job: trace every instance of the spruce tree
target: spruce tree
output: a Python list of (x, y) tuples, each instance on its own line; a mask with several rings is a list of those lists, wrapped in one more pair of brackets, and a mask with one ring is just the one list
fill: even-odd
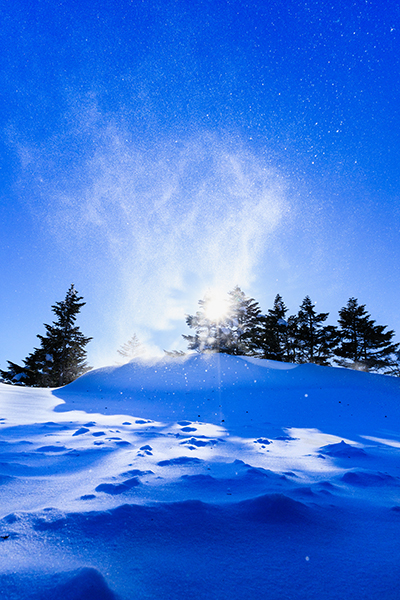
[(296, 362), (303, 363), (314, 363), (327, 366), (333, 353), (333, 349), (337, 342), (337, 335), (335, 327), (322, 325), (326, 320), (330, 313), (316, 313), (314, 305), (309, 296), (306, 296), (301, 305), (296, 318), (297, 323), (296, 338), (297, 342), (296, 347), (297, 353)]
[(45, 324), (46, 335), (37, 335), (41, 343), (40, 347), (35, 349), (23, 362), (25, 366), (20, 366), (8, 361), (9, 367), (8, 371), (0, 371), (5, 382), (36, 387), (60, 387), (71, 382), (90, 369), (86, 362), (86, 346), (92, 338), (84, 336), (75, 324), (77, 315), (85, 304), (72, 284), (67, 293), (64, 301), (58, 302), (51, 307), (57, 318), (51, 325)]
[(217, 352), (237, 355), (252, 354), (254, 331), (260, 311), (258, 303), (252, 298), (247, 296), (237, 285), (233, 290), (229, 292), (225, 314), (218, 319), (208, 317), (207, 306), (210, 299), (207, 295), (199, 303), (200, 308), (195, 315), (187, 315), (186, 320), (187, 325), (195, 331), (194, 335), (182, 335), (188, 341), (188, 349), (200, 352)]
[(387, 327), (376, 324), (367, 311), (365, 305), (359, 304), (357, 299), (353, 297), (348, 300), (348, 304), (339, 311), (339, 324), (340, 344), (334, 353), (339, 358), (334, 361), (343, 366), (350, 366), (364, 370), (390, 372), (391, 368), (396, 365), (399, 344), (393, 343), (394, 331), (390, 330), (386, 331)]
[(291, 346), (290, 340), (291, 336), (292, 328), (286, 318), (287, 308), (280, 294), (277, 294), (274, 300), (273, 308), (268, 310), (267, 315), (260, 315), (257, 333), (258, 334), (256, 342), (258, 352), (257, 355), (262, 358), (280, 361), (290, 361), (292, 357)]
[(229, 332), (227, 353), (237, 355), (253, 355), (257, 354), (257, 344), (259, 324), (259, 319), (261, 312), (258, 302), (254, 298), (246, 296), (239, 286), (237, 286), (227, 294), (230, 298), (227, 322)]

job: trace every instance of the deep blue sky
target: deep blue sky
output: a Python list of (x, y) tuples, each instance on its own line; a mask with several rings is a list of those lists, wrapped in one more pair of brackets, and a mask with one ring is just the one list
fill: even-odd
[(307, 293), (335, 323), (337, 312), (353, 295), (366, 304), (373, 318), (400, 333), (399, 289), (400, 187), (400, 9), (397, 1), (285, 1), (105, 1), (2, 0), (0, 4), (0, 159), (1, 271), (0, 368), (5, 368), (7, 359), (19, 362), (36, 346), (36, 336), (52, 318), (50, 305), (63, 298), (72, 281), (87, 302), (78, 321), (84, 333), (95, 337), (88, 349), (92, 365), (116, 361), (116, 349), (134, 333), (154, 346), (169, 348), (186, 332), (184, 312), (194, 312), (206, 288), (217, 285), (230, 290), (237, 283), (267, 311), (279, 291), (293, 314)]

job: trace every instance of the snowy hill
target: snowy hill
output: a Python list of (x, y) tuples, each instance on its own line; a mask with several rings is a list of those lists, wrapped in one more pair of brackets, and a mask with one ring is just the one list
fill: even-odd
[(312, 365), (295, 365), (215, 354), (128, 364), (91, 371), (66, 387), (54, 390), (17, 388), (0, 384), (0, 584), (0, 598), (81, 600), (106, 599), (269, 599), (399, 599), (400, 580), (398, 575), (400, 527), (400, 387), (399, 379)]

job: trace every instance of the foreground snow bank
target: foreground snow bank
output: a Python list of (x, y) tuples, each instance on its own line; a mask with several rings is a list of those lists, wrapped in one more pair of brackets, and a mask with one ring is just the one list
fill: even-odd
[(65, 600), (179, 598), (230, 600), (256, 597), (336, 600), (340, 598), (397, 600), (399, 580), (393, 565), (399, 558), (400, 516), (400, 383), (397, 379), (311, 365), (297, 366), (225, 355), (194, 356), (183, 359), (142, 362), (92, 371), (69, 386), (53, 391), (0, 386), (0, 596), (11, 600), (57, 598)]

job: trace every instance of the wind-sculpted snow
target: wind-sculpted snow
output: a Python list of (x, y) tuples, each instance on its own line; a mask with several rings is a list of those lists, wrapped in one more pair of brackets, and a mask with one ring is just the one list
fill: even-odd
[(217, 600), (265, 597), (273, 599), (398, 599), (399, 577), (393, 565), (399, 557), (400, 509), (400, 383), (397, 379), (311, 365), (296, 366), (221, 355), (197, 356), (144, 363), (140, 362), (91, 372), (67, 387), (53, 391), (0, 386), (0, 596), (12, 600), (51, 598), (68, 600), (188, 598)]

